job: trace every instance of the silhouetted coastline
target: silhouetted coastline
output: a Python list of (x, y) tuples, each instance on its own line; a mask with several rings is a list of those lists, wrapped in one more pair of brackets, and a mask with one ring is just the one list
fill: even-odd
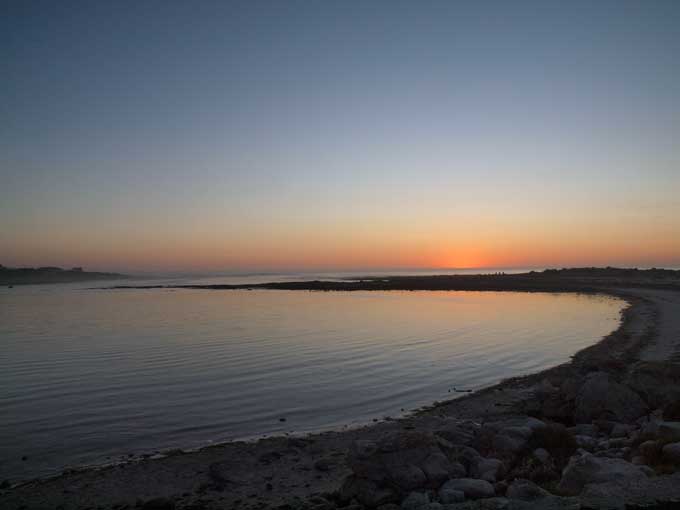
[(446, 290), (555, 292), (597, 292), (603, 287), (638, 287), (664, 289), (680, 289), (680, 271), (667, 269), (605, 268), (587, 267), (582, 268), (548, 269), (543, 271), (511, 274), (502, 273), (465, 275), (387, 276), (366, 276), (359, 279), (293, 281), (252, 284), (167, 285), (115, 286), (110, 288), (145, 289), (157, 288), (222, 290), (239, 289), (268, 289), (291, 290), (328, 291)]
[(69, 269), (65, 269), (58, 267), (18, 268), (10, 268), (0, 265), (0, 285), (46, 284), (79, 282), (97, 280), (111, 280), (128, 278), (127, 275), (117, 273), (101, 272), (94, 272), (84, 271), (81, 267), (76, 267)]

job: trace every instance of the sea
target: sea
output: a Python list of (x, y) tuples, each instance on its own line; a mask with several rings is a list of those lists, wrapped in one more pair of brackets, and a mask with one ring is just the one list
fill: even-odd
[(608, 296), (553, 293), (430, 291), (320, 292), (273, 290), (111, 289), (111, 285), (253, 283), (302, 279), (331, 279), (395, 273), (367, 273), (189, 275), (66, 284), (17, 286), (0, 289), (0, 480), (18, 481), (54, 475), (65, 469), (113, 463), (132, 457), (156, 455), (178, 448), (188, 450), (228, 441), (349, 428), (389, 417), (397, 418), (433, 402), (462, 395), (461, 390), (478, 390), (506, 378), (533, 372), (565, 362), (577, 351), (594, 343), (618, 327), (625, 302)]

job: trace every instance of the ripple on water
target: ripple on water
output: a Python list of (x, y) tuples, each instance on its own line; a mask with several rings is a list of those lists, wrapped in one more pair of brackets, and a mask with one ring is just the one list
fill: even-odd
[(285, 291), (98, 291), (56, 286), (38, 292), (30, 289), (0, 294), (0, 338), (4, 339), (0, 360), (0, 443), (2, 447), (1, 480), (48, 475), (69, 465), (100, 462), (112, 457), (175, 447), (196, 447), (214, 441), (290, 431), (309, 431), (360, 423), (453, 396), (451, 387), (479, 388), (504, 378), (556, 365), (617, 327), (622, 301), (600, 296), (481, 292), (386, 292), (316, 293)]

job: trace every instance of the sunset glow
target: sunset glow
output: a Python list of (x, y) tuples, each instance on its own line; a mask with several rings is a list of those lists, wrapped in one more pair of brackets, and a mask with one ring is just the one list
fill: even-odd
[(185, 3), (162, 9), (150, 2), (125, 11), (112, 4), (84, 3), (75, 14), (57, 2), (45, 10), (16, 4), (3, 18), (3, 123), (0, 134), (0, 263), (10, 266), (53, 265), (119, 270), (231, 271), (309, 269), (553, 267), (575, 265), (680, 266), (680, 73), (676, 62), (680, 46), (678, 3), (599, 2), (557, 6), (540, 3), (500, 4), (491, 10), (447, 2), (379, 8), (367, 4), (309, 5), (296, 9), (277, 3), (215, 3), (198, 12)]

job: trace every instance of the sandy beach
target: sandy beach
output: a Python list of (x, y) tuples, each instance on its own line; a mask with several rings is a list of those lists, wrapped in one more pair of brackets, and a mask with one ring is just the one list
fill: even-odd
[[(617, 330), (597, 344), (578, 352), (570, 363), (540, 373), (505, 381), (495, 386), (445, 402), (438, 402), (402, 419), (390, 419), (361, 428), (296, 437), (273, 437), (254, 442), (233, 442), (192, 452), (171, 451), (153, 458), (136, 459), (109, 466), (71, 471), (47, 480), (39, 480), (1, 489), (0, 502), (7, 509), (48, 508), (78, 509), (95, 508), (334, 508), (353, 504), (357, 508), (404, 503), (411, 493), (426, 495), (430, 505), (514, 505), (507, 490), (528, 477), (556, 494), (540, 493), (553, 505), (597, 507), (603, 489), (615, 507), (634, 502), (641, 503), (680, 499), (680, 482), (672, 463), (651, 454), (646, 460), (641, 451), (644, 428), (651, 423), (674, 423), (680, 386), (676, 363), (680, 360), (680, 291), (645, 287), (643, 283), (602, 287), (580, 283), (589, 292), (608, 293), (629, 302)], [(402, 457), (433, 450), (444, 455), (443, 464), (429, 470), (443, 471), (436, 483), (407, 476), (401, 482), (371, 475), (371, 463), (391, 462), (381, 458), (383, 450)], [(615, 466), (616, 476), (592, 478), (602, 483), (565, 489), (564, 477), (580, 455), (600, 459), (614, 459), (628, 467), (635, 485)], [(552, 451), (549, 443), (543, 449), (552, 458), (547, 474), (527, 468), (538, 449), (537, 431), (546, 428), (574, 445), (568, 453)], [(484, 480), (493, 490), (482, 499), (468, 495), (465, 503), (454, 503), (436, 487), (447, 479)], [(636, 400), (619, 402), (612, 396), (619, 391), (633, 393)], [(591, 384), (604, 394), (592, 396), (584, 386)], [(642, 466), (648, 471), (642, 479), (635, 471)], [(610, 485), (624, 482), (625, 488), (612, 489)], [(488, 465), (492, 474), (482, 472), (480, 465)], [(515, 428), (518, 437), (502, 430)], [(464, 472), (452, 474), (461, 465)]]

